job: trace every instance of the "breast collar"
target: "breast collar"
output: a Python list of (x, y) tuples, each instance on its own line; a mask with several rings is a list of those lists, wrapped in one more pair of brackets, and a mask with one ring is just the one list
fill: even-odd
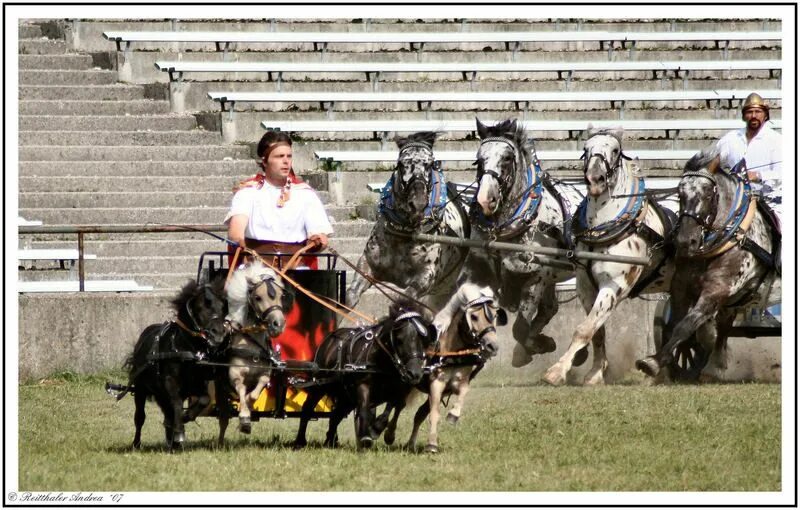
[(644, 178), (636, 177), (631, 184), (630, 196), (628, 201), (612, 220), (593, 227), (588, 226), (587, 212), (589, 196), (584, 197), (574, 216), (575, 228), (573, 228), (575, 240), (588, 244), (598, 245), (616, 242), (622, 235), (626, 234), (631, 227), (635, 226), (636, 221), (642, 211), (646, 196), (646, 191)]
[(497, 221), (487, 218), (477, 205), (477, 194), (473, 199), (470, 206), (472, 223), (481, 231), (496, 239), (508, 239), (521, 234), (528, 229), (535, 219), (541, 202), (543, 182), (540, 175), (542, 171), (538, 163), (534, 161), (528, 166), (526, 174), (526, 187), (521, 200), (513, 214), (507, 219), (498, 224)]
[(756, 206), (751, 203), (751, 187), (749, 181), (740, 179), (736, 179), (737, 182), (736, 191), (729, 210), (725, 219), (721, 226), (705, 234), (703, 241), (703, 247), (701, 255), (708, 257), (720, 254), (724, 243), (733, 237), (741, 227), (744, 232), (749, 228), (749, 223), (743, 226), (743, 222), (750, 208)]
[(425, 209), (422, 221), (418, 224), (412, 224), (405, 214), (395, 208), (395, 198), (392, 191), (396, 174), (394, 172), (382, 190), (378, 206), (378, 213), (383, 216), (393, 229), (402, 232), (419, 232), (426, 233), (435, 229), (441, 221), (441, 212), (447, 204), (447, 196), (443, 172), (436, 168), (431, 168), (430, 173), (431, 190), (428, 200), (428, 204)]

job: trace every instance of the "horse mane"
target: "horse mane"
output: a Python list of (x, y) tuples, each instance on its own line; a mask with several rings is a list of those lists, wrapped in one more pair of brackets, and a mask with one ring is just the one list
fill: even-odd
[[(452, 346), (459, 333), (459, 323), (464, 320), (465, 312), (465, 306), (472, 301), (481, 297), (490, 296), (494, 299), (494, 294), (490, 287), (481, 287), (480, 285), (470, 282), (466, 282), (459, 287), (456, 296), (457, 302), (452, 301), (441, 311), (438, 313), (452, 314), (448, 328), (441, 334), (440, 341), (443, 346)], [(450, 303), (457, 304), (457, 307), (453, 307)], [(448, 311), (447, 306), (451, 306)]]
[(434, 131), (422, 131), (413, 133), (405, 137), (396, 136), (394, 140), (400, 149), (409, 143), (424, 143), (432, 148), (439, 133)]
[(190, 280), (170, 302), (171, 305), (176, 312), (181, 313), (189, 300), (196, 295), (200, 287), (196, 281)]
[(719, 156), (719, 150), (715, 144), (712, 144), (693, 156), (685, 165), (684, 172), (697, 172), (705, 168), (710, 166), (714, 159)]
[(533, 140), (528, 134), (523, 124), (514, 119), (507, 119), (490, 126), (484, 126), (486, 130), (485, 135), (480, 137), (483, 139), (493, 137), (501, 137), (509, 139), (516, 145), (523, 154), (526, 162), (530, 162), (533, 148)]
[(410, 312), (414, 312), (418, 313), (428, 322), (432, 322), (432, 317), (431, 310), (419, 301), (408, 298), (401, 298), (389, 305), (389, 314), (385, 319), (393, 321), (402, 314)]

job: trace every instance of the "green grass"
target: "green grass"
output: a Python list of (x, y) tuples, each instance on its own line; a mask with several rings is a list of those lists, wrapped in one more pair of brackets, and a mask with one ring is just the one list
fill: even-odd
[[(154, 404), (149, 404), (141, 452), (129, 449), (133, 434), (133, 399), (128, 396), (118, 403), (103, 392), (104, 377), (68, 376), (19, 387), (19, 491), (580, 491), (780, 491), (781, 428), (780, 385), (755, 384), (647, 387), (638, 385), (619, 385), (597, 388), (529, 386), (490, 387), (486, 381), (471, 391), (460, 425), (440, 425), (440, 455), (407, 452), (398, 445), (388, 447), (381, 442), (371, 451), (358, 453), (354, 448), (352, 419), (348, 417), (340, 427), (341, 448), (331, 450), (320, 446), (328, 420), (313, 421), (309, 429), (310, 446), (301, 452), (290, 449), (298, 419), (256, 421), (251, 437), (241, 435), (231, 423), (225, 448), (213, 447), (218, 430), (215, 418), (202, 418), (186, 427), (190, 445), (179, 455), (163, 451), (162, 415)], [(409, 436), (412, 412), (406, 411), (399, 422), (398, 444)], [(418, 438), (422, 447), (427, 435), (427, 422)]]

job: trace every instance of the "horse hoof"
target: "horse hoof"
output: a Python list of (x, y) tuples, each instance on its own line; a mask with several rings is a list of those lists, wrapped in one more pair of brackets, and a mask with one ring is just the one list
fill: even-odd
[(459, 416), (457, 416), (449, 412), (446, 418), (447, 423), (454, 425), (457, 425), (459, 420)]
[(359, 448), (362, 449), (369, 449), (373, 446), (374, 440), (371, 436), (365, 436), (359, 439)]
[(250, 434), (251, 432), (251, 422), (250, 418), (240, 418), (239, 425), (239, 431), (245, 434)]
[(660, 368), (657, 362), (654, 357), (650, 356), (643, 359), (637, 360), (635, 363), (636, 368), (647, 375), (654, 378), (659, 374)]
[(512, 362), (511, 360), (512, 367), (517, 368), (523, 367), (531, 362), (533, 358), (531, 354), (529, 354), (525, 347), (518, 343), (514, 347), (513, 351)]
[(550, 367), (542, 378), (547, 383), (553, 386), (560, 386), (564, 384), (565, 380), (563, 376), (561, 375), (559, 370), (555, 367)]
[(576, 352), (573, 358), (573, 366), (581, 366), (588, 358), (588, 346), (585, 346)]
[(427, 453), (439, 453), (439, 450), (437, 445), (429, 444), (425, 447), (424, 451)]
[(533, 343), (529, 352), (532, 354), (545, 354), (556, 350), (556, 344), (555, 340), (551, 337), (543, 334), (539, 334), (534, 338)]
[(384, 433), (384, 440), (385, 444), (390, 445), (394, 444), (396, 437), (394, 432), (390, 432), (388, 431)]

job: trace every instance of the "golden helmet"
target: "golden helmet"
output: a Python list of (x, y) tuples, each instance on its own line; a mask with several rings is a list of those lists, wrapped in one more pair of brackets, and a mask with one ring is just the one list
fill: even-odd
[(769, 106), (763, 98), (758, 94), (754, 92), (748, 95), (745, 100), (742, 106), (742, 114), (750, 108), (760, 108), (766, 112), (767, 116), (769, 115)]

